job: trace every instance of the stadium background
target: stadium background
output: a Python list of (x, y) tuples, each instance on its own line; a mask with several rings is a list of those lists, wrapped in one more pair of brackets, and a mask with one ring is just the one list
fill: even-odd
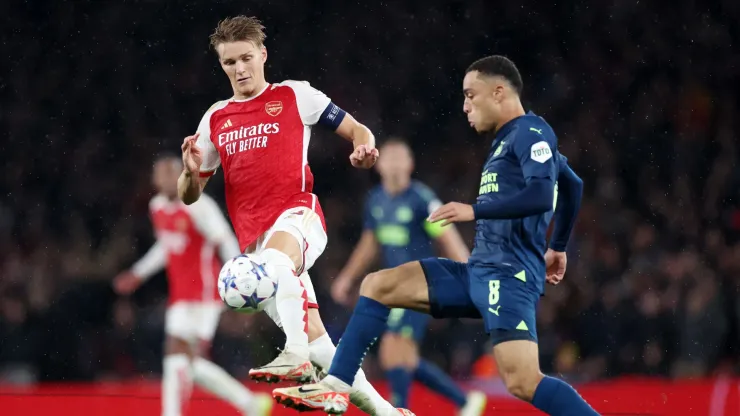
[[(147, 213), (151, 162), (160, 151), (175, 152), (210, 104), (231, 92), (206, 39), (219, 18), (238, 13), (258, 15), (267, 26), (268, 80), (306, 79), (370, 127), (379, 139), (398, 134), (410, 140), (417, 157), (416, 177), (430, 184), (444, 200), (471, 201), (476, 192), (480, 165), (490, 141), (471, 132), (462, 113), (461, 79), (467, 65), (484, 54), (499, 53), (513, 58), (525, 77), (524, 105), (546, 118), (559, 134), (561, 150), (585, 181), (586, 194), (570, 251), (566, 281), (542, 300), (538, 316), (543, 368), (577, 383), (619, 380), (637, 375), (657, 378), (722, 380), (737, 373), (739, 331), (740, 211), (737, 196), (740, 174), (736, 136), (740, 78), (740, 3), (733, 1), (637, 1), (561, 2), (408, 1), (378, 4), (322, 1), (291, 2), (33, 1), (10, 0), (0, 4), (3, 20), (0, 72), (2, 146), (0, 188), (0, 380), (7, 385), (156, 379), (160, 372), (165, 281), (160, 275), (130, 298), (116, 298), (110, 288), (111, 278), (145, 252), (153, 240)], [(352, 169), (347, 160), (351, 147), (331, 134), (316, 132), (309, 157), (329, 226), (329, 246), (312, 272), (324, 318), (335, 340), (341, 333), (351, 311), (333, 304), (327, 290), (360, 233), (362, 199), (378, 175)], [(483, 384), (495, 373), (483, 355), (489, 348), (477, 322), (434, 322), (424, 353), (460, 379)], [(238, 376), (274, 354), (283, 337), (267, 318), (224, 314), (212, 358)], [(223, 201), (221, 178), (209, 184), (208, 193)], [(374, 359), (368, 356), (366, 367), (371, 376), (380, 377)], [(462, 226), (463, 235), (472, 244), (472, 226)]]

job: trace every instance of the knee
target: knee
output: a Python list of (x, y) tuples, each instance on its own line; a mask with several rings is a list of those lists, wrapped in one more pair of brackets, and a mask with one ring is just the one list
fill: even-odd
[(183, 339), (176, 337), (171, 336), (167, 336), (165, 340), (165, 355), (181, 354), (185, 354), (189, 356), (196, 355), (196, 352), (191, 344), (187, 341)]
[(531, 402), (533, 398), (536, 389), (543, 376), (540, 372), (532, 372), (519, 371), (501, 375), (509, 393), (521, 400)]
[(391, 274), (385, 270), (382, 270), (368, 275), (363, 279), (360, 289), (360, 295), (373, 299), (384, 304), (388, 304), (390, 295), (392, 294), (396, 287), (397, 283), (397, 279), (393, 279)]

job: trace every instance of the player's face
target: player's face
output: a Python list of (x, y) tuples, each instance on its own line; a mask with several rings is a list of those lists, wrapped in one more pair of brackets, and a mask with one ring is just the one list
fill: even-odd
[(265, 82), (264, 67), (267, 57), (266, 47), (262, 46), (260, 47), (249, 41), (232, 42), (222, 43), (217, 46), (217, 50), (222, 68), (228, 76), (236, 97), (238, 99), (248, 98), (258, 93), (264, 86)]
[(381, 156), (376, 163), (376, 168), (381, 177), (388, 179), (410, 177), (413, 170), (413, 160), (410, 149), (406, 146), (402, 144), (391, 143), (384, 146), (380, 149)]
[(167, 195), (168, 197), (173, 198), (177, 196), (177, 184), (178, 178), (182, 170), (181, 164), (175, 159), (164, 159), (158, 161), (154, 164), (153, 183), (157, 192)]
[(464, 78), (463, 83), (464, 103), (463, 110), (467, 115), (468, 121), (473, 128), (479, 133), (484, 133), (496, 129), (500, 111), (500, 104), (503, 97), (503, 88), (490, 77), (480, 77), (478, 71), (467, 72)]

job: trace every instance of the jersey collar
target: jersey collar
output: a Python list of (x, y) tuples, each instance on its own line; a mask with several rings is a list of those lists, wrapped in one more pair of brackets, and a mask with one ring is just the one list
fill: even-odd
[(496, 132), (492, 145), (496, 144), (502, 138), (509, 134), (516, 126), (516, 122), (523, 117), (528, 116), (536, 116), (532, 111), (529, 111), (524, 115), (516, 117), (506, 123)]
[(271, 85), (270, 83), (267, 83), (265, 87), (258, 93), (251, 97), (244, 99), (239, 100), (232, 97), (231, 101), (234, 102), (245, 102), (250, 101), (257, 98), (263, 94)]

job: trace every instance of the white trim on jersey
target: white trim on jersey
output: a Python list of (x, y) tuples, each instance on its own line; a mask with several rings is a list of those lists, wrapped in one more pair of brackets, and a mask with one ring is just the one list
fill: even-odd
[(220, 155), (218, 151), (211, 140), (211, 116), (217, 111), (224, 108), (230, 102), (226, 100), (217, 102), (210, 107), (203, 116), (198, 126), (197, 131), (199, 135), (196, 144), (202, 151), (203, 155), (203, 159), (200, 170), (201, 173), (211, 173), (217, 169), (220, 165)]
[(301, 192), (306, 192), (306, 171), (308, 164), (308, 152), (311, 134), (311, 127), (317, 123), (322, 114), (331, 103), (331, 100), (322, 92), (314, 88), (306, 81), (286, 80), (274, 85), (288, 87), (292, 89), (296, 98), (296, 103), (301, 120), (304, 125), (302, 155), (302, 163), (301, 167), (302, 185)]
[(149, 279), (151, 277), (155, 274), (164, 269), (167, 263), (167, 254), (163, 245), (157, 240), (142, 258), (137, 261), (131, 268), (131, 272), (139, 278), (143, 280)]
[(235, 98), (230, 99), (230, 101), (239, 103), (242, 102), (247, 102), (252, 100), (262, 95), (271, 85), (270, 83), (267, 83), (265, 87), (258, 93), (251, 97), (244, 99), (239, 100)]
[(290, 87), (294, 92), (298, 109), (302, 122), (307, 126), (313, 126), (318, 122), (322, 114), (331, 102), (330, 98), (321, 91), (310, 86), (310, 82), (304, 81), (286, 80), (276, 85)]

